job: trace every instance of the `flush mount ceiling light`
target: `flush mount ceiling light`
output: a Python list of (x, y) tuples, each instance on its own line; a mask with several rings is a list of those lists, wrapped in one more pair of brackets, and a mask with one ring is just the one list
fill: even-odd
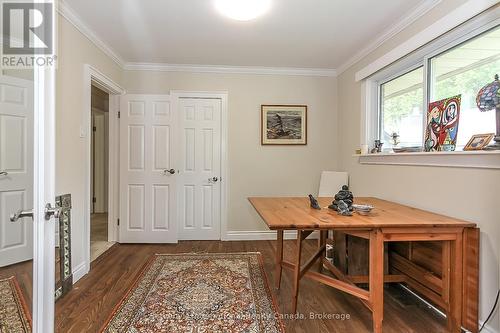
[(271, 4), (271, 0), (215, 0), (215, 6), (218, 11), (222, 14), (232, 19), (242, 21), (246, 21), (254, 19), (262, 15), (269, 10)]

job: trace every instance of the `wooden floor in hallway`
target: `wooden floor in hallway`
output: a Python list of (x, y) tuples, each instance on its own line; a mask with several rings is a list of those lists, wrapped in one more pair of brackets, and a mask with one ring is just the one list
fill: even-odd
[[(134, 244), (117, 244), (92, 263), (92, 271), (74, 285), (74, 289), (56, 303), (56, 332), (98, 332), (114, 308), (131, 286), (139, 272), (150, 257), (156, 253), (197, 253), (262, 252), (265, 267), (271, 288), (277, 300), (281, 314), (290, 314), (292, 282), (290, 271), (284, 270), (283, 280), (281, 289), (277, 294), (271, 281), (274, 281), (274, 253), (276, 241), (236, 241), (232, 242), (210, 241), (184, 241), (177, 244), (154, 245)], [(314, 333), (319, 332), (371, 332), (371, 313), (357, 299), (342, 292), (310, 280), (301, 280), (298, 309), (304, 318), (296, 320), (284, 320), (288, 332)], [(445, 319), (437, 315), (416, 299), (396, 285), (387, 285), (385, 289), (384, 333), (445, 332)], [(306, 255), (313, 254), (317, 241), (306, 241), (304, 251)], [(294, 241), (286, 241), (284, 251), (286, 257), (294, 254)], [(344, 315), (344, 319), (328, 319), (333, 314)], [(311, 320), (311, 314), (317, 317)]]

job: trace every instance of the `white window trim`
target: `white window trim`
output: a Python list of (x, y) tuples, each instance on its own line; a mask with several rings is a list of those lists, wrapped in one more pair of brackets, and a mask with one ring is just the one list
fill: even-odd
[[(373, 146), (373, 141), (379, 138), (379, 102), (380, 97), (379, 88), (381, 84), (423, 65), (424, 74), (424, 112), (429, 101), (427, 80), (429, 71), (428, 66), (430, 59), (480, 34), (500, 25), (500, 6), (470, 20), (435, 40), (367, 78), (361, 81), (361, 115), (360, 146), (368, 145), (370, 150)], [(458, 151), (454, 152), (391, 153), (355, 155), (361, 164), (417, 165), (483, 168), (489, 168), (500, 169), (500, 153), (496, 151)]]

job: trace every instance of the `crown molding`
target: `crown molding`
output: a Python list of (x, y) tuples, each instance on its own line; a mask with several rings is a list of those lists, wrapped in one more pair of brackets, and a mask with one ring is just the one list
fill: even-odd
[(342, 73), (385, 42), (414, 22), (442, 1), (443, 0), (424, 0), (417, 6), (408, 15), (384, 32), (365, 48), (356, 54), (338, 68), (337, 69), (325, 68), (304, 68), (282, 67), (240, 66), (181, 64), (126, 62), (123, 58), (102, 40), (89, 28), (75, 12), (64, 0), (60, 0), (56, 10), (69, 22), (87, 38), (124, 70), (135, 71), (157, 71), (180, 72), (203, 73), (238, 74), (277, 75), (335, 77)]
[(384, 31), (363, 49), (358, 52), (340, 66), (337, 69), (337, 75), (341, 74), (369, 54), (375, 50), (385, 42), (395, 36), (428, 12), (441, 2), (443, 0), (424, 0), (411, 10), (411, 12), (393, 25)]
[(308, 76), (335, 77), (337, 74), (335, 69), (317, 68), (300, 68), (278, 67), (241, 66), (225, 66), (205, 65), (183, 64), (150, 63), (149, 63), (126, 63), (123, 69), (130, 71), (154, 71), (177, 72), (206, 73), (235, 74), (247, 74), (270, 75)]
[(496, 8), (492, 13), (484, 15), (477, 20), (483, 24), (487, 24), (487, 22), (493, 22), (498, 19), (498, 13), (500, 6), (497, 0), (468, 0), (445, 15), (427, 27), (406, 40), (371, 63), (366, 66), (355, 73), (355, 81), (357, 82), (364, 79), (383, 68), (408, 55), (412, 52), (441, 36), (467, 21), (482, 13), (490, 8)]
[(103, 41), (89, 28), (75, 12), (71, 7), (62, 0), (60, 0), (57, 7), (57, 10), (61, 16), (62, 16), (70, 23), (88, 39), (103, 52), (116, 63), (119, 67), (123, 69), (125, 62), (122, 57)]

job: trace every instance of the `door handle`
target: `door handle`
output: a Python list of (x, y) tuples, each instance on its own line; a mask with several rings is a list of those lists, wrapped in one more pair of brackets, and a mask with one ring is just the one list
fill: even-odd
[[(33, 218), (33, 210), (18, 210), (17, 212), (10, 215), (10, 221), (12, 222), (16, 222), (21, 218), (29, 217)], [(45, 220), (49, 220), (52, 216), (57, 219), (60, 215), (61, 210), (59, 209), (61, 208), (52, 207), (50, 203), (48, 203), (45, 208)]]
[(29, 217), (33, 218), (33, 210), (18, 210), (17, 212), (10, 215), (10, 221), (12, 222), (16, 222), (21, 218)]
[(0, 171), (0, 176), (7, 176), (8, 174), (8, 172), (6, 171)]
[(209, 183), (215, 183), (219, 180), (218, 177), (211, 177), (213, 178), (208, 178)]
[(45, 207), (45, 220), (49, 221), (52, 216), (56, 219), (58, 219), (60, 215), (61, 209), (56, 207), (52, 207), (50, 203), (47, 203)]
[(175, 169), (166, 169), (163, 171), (165, 175), (168, 173), (172, 175), (176, 173)]

